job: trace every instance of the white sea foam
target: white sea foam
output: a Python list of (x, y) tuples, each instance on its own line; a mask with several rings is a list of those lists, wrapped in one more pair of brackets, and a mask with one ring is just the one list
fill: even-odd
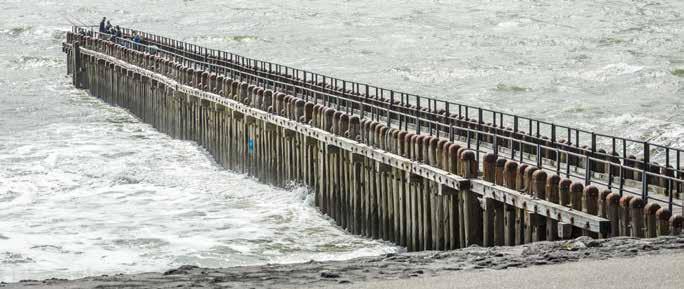
[(599, 68), (586, 71), (580, 72), (578, 76), (583, 78), (587, 80), (597, 81), (604, 81), (613, 78), (628, 74), (632, 74), (641, 71), (645, 67), (637, 65), (632, 65), (625, 63), (612, 63)]
[(396, 251), (395, 247), (350, 235), (337, 228), (311, 205), (310, 197), (302, 187), (286, 190), (269, 187), (243, 175), (232, 173), (217, 167), (203, 149), (190, 142), (174, 140), (155, 131), (147, 125), (133, 121), (119, 122), (110, 120), (130, 118), (124, 110), (108, 107), (92, 98), (77, 98), (68, 99), (70, 109), (81, 110), (77, 117), (56, 120), (41, 127), (3, 136), (3, 149), (0, 155), (0, 201), (0, 280), (9, 281), (31, 278), (65, 277), (72, 278), (93, 274), (162, 270), (185, 264), (205, 266), (230, 266), (279, 262), (300, 262), (312, 259), (324, 260), (376, 254)]

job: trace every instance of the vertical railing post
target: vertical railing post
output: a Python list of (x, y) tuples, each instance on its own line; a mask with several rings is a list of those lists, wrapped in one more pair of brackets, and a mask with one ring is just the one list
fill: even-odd
[(614, 171), (614, 167), (613, 162), (616, 150), (616, 139), (612, 137), (612, 147), (610, 155), (608, 158), (608, 162), (609, 166), (608, 175), (609, 176), (608, 181), (608, 188), (612, 190), (613, 185)]
[(361, 104), (361, 119), (363, 119), (364, 118), (365, 110), (366, 103), (368, 103), (369, 97), (369, 86), (367, 85), (365, 85), (365, 91), (364, 100)]
[[(587, 168), (585, 168), (585, 186), (590, 184), (591, 182), (591, 176), (592, 174), (590, 169), (590, 165), (587, 165)], [(588, 164), (592, 161), (590, 159), (591, 155), (591, 154), (585, 154), (585, 163)]]
[(418, 135), (420, 134), (421, 130), (420, 111), (420, 102), (421, 104), (420, 97), (418, 96), (416, 96), (416, 131)]
[[(339, 97), (335, 97), (336, 106), (336, 110), (339, 110), (340, 108), (340, 102)], [(334, 81), (334, 91), (337, 91), (338, 87), (337, 86), (338, 80), (336, 79), (334, 79), (335, 83)]]
[(627, 157), (626, 140), (623, 139), (622, 144), (622, 157), (623, 159), (621, 164), (620, 175), (619, 193), (621, 197), (622, 197), (624, 190), (624, 186), (626, 181), (625, 178), (625, 171), (626, 173), (625, 164)]
[(451, 142), (454, 142), (454, 129), (453, 124), (451, 119), (449, 119), (449, 138)]
[(516, 115), (514, 116), (514, 120), (513, 129), (514, 133), (517, 133), (518, 131), (518, 116)]
[(344, 101), (345, 110), (348, 114), (348, 105), (349, 105), (347, 101), (346, 83), (346, 81), (343, 81), (342, 84), (342, 94), (341, 94)]
[(532, 134), (533, 128), (533, 123), (531, 119), (528, 119), (528, 132), (527, 132), (529, 136), (530, 136), (534, 135)]
[(648, 142), (644, 142), (643, 145), (643, 152), (642, 185), (642, 198), (644, 201), (648, 201), (648, 170), (650, 162), (650, 146)]
[(390, 128), (391, 128), (391, 112), (393, 107), (394, 95), (394, 91), (392, 90), (390, 90), (390, 99), (388, 104), (387, 115), (387, 127)]
[(682, 187), (684, 187), (684, 179), (682, 176), (681, 160), (681, 156), (680, 156), (682, 151), (678, 150), (677, 149), (676, 159), (676, 163), (677, 173), (676, 175), (678, 180), (677, 187), (677, 191), (678, 195), (682, 201), (682, 207), (684, 210), (684, 196), (682, 196)]
[(669, 148), (665, 147), (665, 153), (666, 157), (665, 159), (664, 174), (667, 179), (666, 180), (666, 192), (668, 196), (668, 208), (672, 213), (673, 207), (673, 196), (674, 192), (672, 190), (673, 181), (669, 178), (671, 177), (674, 178), (676, 174), (672, 173), (669, 177), (670, 163), (670, 152)]
[(537, 142), (536, 149), (536, 160), (537, 166), (540, 170), (542, 167), (542, 162), (541, 149), (541, 145), (538, 143)]
[(498, 143), (498, 133), (496, 127), (493, 131), (493, 142), (492, 146), (494, 155), (498, 157), (498, 150), (499, 152)]
[(432, 101), (428, 98), (427, 100), (428, 106), (428, 118), (427, 122), (428, 126), (428, 131), (429, 135), (432, 135), (433, 134), (433, 130), (432, 119), (431, 115), (435, 108), (436, 104), (436, 102)]

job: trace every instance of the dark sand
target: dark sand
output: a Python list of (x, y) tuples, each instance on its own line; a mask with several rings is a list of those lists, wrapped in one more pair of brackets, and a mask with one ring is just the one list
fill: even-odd
[(336, 284), (354, 283), (436, 276), (456, 271), (467, 271), (491, 269), (497, 270), (581, 261), (625, 257), (680, 253), (684, 252), (684, 235), (647, 239), (619, 238), (604, 240), (595, 240), (585, 237), (567, 241), (551, 242), (543, 242), (513, 247), (494, 247), (490, 248), (472, 247), (460, 250), (441, 252), (430, 251), (426, 252), (406, 253), (354, 259), (345, 261), (299, 263), (213, 269), (184, 266), (161, 273), (147, 273), (127, 275), (96, 276), (75, 280), (50, 279), (41, 281), (30, 280), (9, 284), (0, 284), (3, 288), (198, 288), (313, 288)]

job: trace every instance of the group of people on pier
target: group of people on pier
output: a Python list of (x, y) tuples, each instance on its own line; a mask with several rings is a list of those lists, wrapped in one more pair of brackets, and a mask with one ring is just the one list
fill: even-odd
[[(110, 21), (105, 17), (103, 17), (100, 23), (99, 28), (99, 32), (102, 33), (110, 34), (113, 41), (117, 38), (122, 38), (123, 34), (121, 29), (119, 25), (113, 26), (112, 25)], [(135, 32), (134, 31), (131, 40), (135, 43), (141, 43), (142, 39), (141, 39), (140, 35)]]

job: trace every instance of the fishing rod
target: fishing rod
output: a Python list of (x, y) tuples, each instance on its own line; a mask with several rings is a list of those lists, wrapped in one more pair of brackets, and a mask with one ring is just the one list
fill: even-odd
[(83, 26), (90, 26), (84, 23), (84, 22), (80, 20), (76, 17), (73, 16), (69, 14), (67, 14), (68, 16), (72, 18), (78, 22)]
[(78, 25), (64, 15), (60, 14), (61, 17), (68, 22), (73, 26), (80, 26)]

